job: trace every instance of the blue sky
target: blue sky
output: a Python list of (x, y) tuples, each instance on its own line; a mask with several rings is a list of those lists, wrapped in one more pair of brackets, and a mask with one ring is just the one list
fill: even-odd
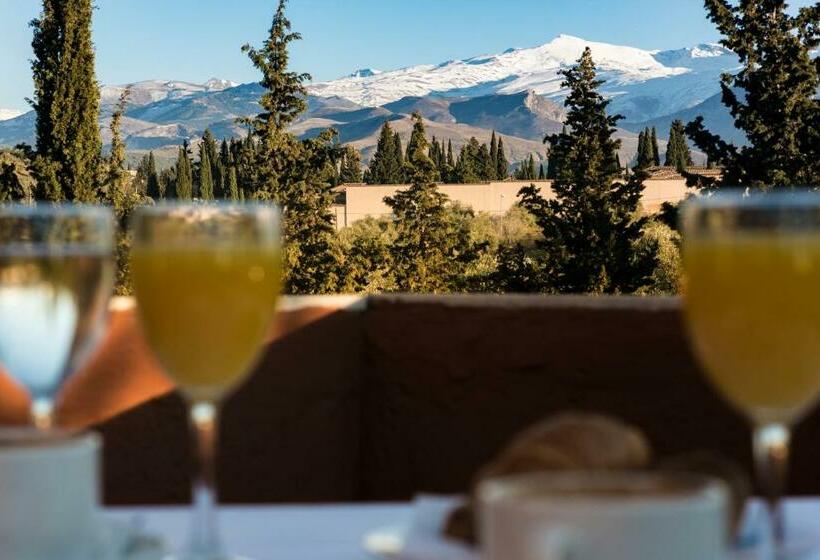
[[(671, 49), (718, 39), (711, 23), (706, 19), (701, 0), (291, 0), (288, 12), (296, 30), (305, 38), (293, 48), (293, 69), (311, 72), (316, 80), (332, 79), (363, 67), (387, 69), (502, 51), (509, 47), (529, 47), (546, 42), (562, 32), (595, 41), (623, 44), (649, 49)], [(102, 83), (125, 83), (149, 79), (171, 79), (201, 82), (215, 76), (241, 82), (254, 81), (258, 76), (239, 49), (244, 42), (260, 43), (266, 35), (276, 0), (98, 0), (94, 26), (98, 76)], [(32, 92), (29, 67), (31, 32), (26, 23), (40, 11), (37, 0), (0, 0), (0, 108), (27, 109), (23, 98)], [(792, 0), (793, 7), (808, 5), (814, 0)]]

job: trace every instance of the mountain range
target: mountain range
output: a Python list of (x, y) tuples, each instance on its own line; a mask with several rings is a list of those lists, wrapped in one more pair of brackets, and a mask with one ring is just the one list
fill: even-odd
[[(648, 126), (656, 126), (663, 153), (670, 123), (676, 117), (686, 121), (703, 114), (710, 129), (736, 142), (743, 140), (719, 99), (719, 75), (740, 67), (736, 55), (718, 44), (708, 44), (668, 51), (653, 51), (602, 43), (562, 35), (543, 45), (430, 65), (422, 65), (389, 71), (362, 68), (340, 79), (308, 85), (308, 110), (293, 127), (293, 132), (307, 138), (332, 125), (340, 132), (340, 140), (360, 149), (366, 162), (372, 155), (380, 127), (388, 119), (407, 141), (411, 127), (409, 115), (418, 109), (425, 118), (429, 135), (452, 141), (456, 150), (473, 136), (487, 142), (493, 129), (503, 137), (510, 161), (519, 161), (532, 154), (545, 159), (544, 134), (560, 131), (565, 112), (562, 103), (566, 95), (559, 71), (573, 65), (586, 45), (590, 47), (604, 83), (600, 90), (611, 99), (611, 111), (625, 116), (616, 135), (622, 139), (621, 161), (631, 161), (637, 147), (637, 132)], [(150, 81), (134, 83), (122, 129), (129, 149), (134, 157), (153, 149), (161, 161), (169, 162), (184, 139), (196, 140), (208, 126), (217, 138), (242, 135), (244, 131), (235, 119), (259, 113), (258, 99), (262, 91), (258, 83), (241, 84), (213, 78), (203, 85), (177, 81)], [(34, 118), (31, 112), (0, 122), (0, 146), (33, 141)], [(105, 142), (110, 141), (106, 127), (112, 108), (126, 86), (101, 87), (101, 125)], [(702, 154), (695, 154), (695, 159), (702, 161)]]

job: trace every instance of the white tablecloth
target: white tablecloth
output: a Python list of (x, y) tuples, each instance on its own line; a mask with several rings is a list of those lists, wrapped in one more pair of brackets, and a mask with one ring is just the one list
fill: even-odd
[[(361, 544), (363, 535), (374, 528), (410, 522), (413, 506), (406, 504), (369, 505), (272, 506), (222, 507), (218, 513), (226, 548), (233, 554), (252, 560), (371, 560), (372, 556), (363, 551)], [(106, 511), (111, 518), (129, 522), (138, 517), (144, 524), (145, 531), (163, 537), (173, 550), (179, 549), (187, 537), (190, 518), (187, 508), (113, 508)]]
[[(252, 560), (373, 560), (362, 548), (362, 538), (368, 532), (382, 527), (411, 524), (414, 512), (412, 503), (400, 504), (300, 506), (268, 506), (222, 507), (219, 515), (224, 539), (230, 552)], [(164, 538), (170, 547), (177, 549), (185, 542), (189, 521), (189, 511), (185, 508), (114, 508), (107, 511), (110, 517), (124, 521), (131, 521), (136, 517), (142, 519), (146, 531)], [(787, 525), (794, 536), (820, 543), (820, 498), (789, 500), (786, 507)], [(811, 560), (820, 560), (820, 549), (817, 554), (806, 557)]]

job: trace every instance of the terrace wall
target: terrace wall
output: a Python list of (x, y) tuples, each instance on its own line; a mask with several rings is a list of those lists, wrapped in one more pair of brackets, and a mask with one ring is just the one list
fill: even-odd
[[(219, 471), (222, 499), (231, 502), (310, 502), (403, 499), (419, 491), (446, 492), (465, 491), (473, 474), (518, 430), (547, 415), (570, 408), (611, 413), (642, 427), (652, 442), (657, 458), (700, 449), (716, 450), (750, 467), (750, 431), (747, 423), (717, 396), (703, 379), (686, 342), (677, 298), (497, 296), (379, 296), (371, 297), (287, 298), (272, 330), (263, 359), (246, 384), (225, 404)], [(172, 503), (187, 500), (190, 463), (184, 404), (154, 363), (140, 335), (130, 300), (119, 300), (114, 304), (112, 328), (97, 358), (65, 388), (60, 409), (64, 424), (99, 429), (105, 437), (105, 498), (109, 504)], [(820, 456), (813, 452), (820, 437), (820, 414), (814, 413), (797, 428), (790, 488), (793, 493), (820, 493)], [(25, 420), (25, 394), (0, 376), (0, 417), (6, 423)]]

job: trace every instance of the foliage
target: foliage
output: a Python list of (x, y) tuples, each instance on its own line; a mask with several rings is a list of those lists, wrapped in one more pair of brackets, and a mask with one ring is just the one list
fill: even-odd
[(548, 282), (555, 290), (566, 293), (604, 293), (633, 292), (645, 282), (655, 265), (654, 256), (637, 251), (635, 247), (647, 219), (636, 217), (643, 188), (643, 174), (637, 173), (625, 181), (619, 179), (620, 171), (615, 157), (621, 142), (612, 138), (620, 116), (607, 116), (608, 101), (597, 91), (603, 82), (597, 79), (591, 52), (587, 47), (576, 65), (562, 72), (565, 79), (562, 86), (570, 89), (565, 104), (568, 110), (566, 132), (546, 137), (556, 161), (555, 178), (552, 187), (556, 198), (546, 201), (533, 187), (521, 191), (521, 204), (534, 215), (544, 234), (543, 244), (550, 267)]
[(388, 120), (382, 127), (376, 149), (369, 168), (368, 183), (373, 184), (401, 184), (404, 180), (403, 159), (401, 155), (401, 148), (399, 138), (394, 132)]
[(418, 114), (414, 119), (414, 124), (421, 132), (408, 161), (413, 174), (411, 187), (385, 199), (385, 203), (391, 208), (395, 217), (395, 239), (390, 248), (390, 252), (397, 290), (410, 292), (438, 293), (465, 290), (464, 279), (466, 269), (478, 259), (484, 247), (471, 239), (468, 216), (472, 216), (472, 211), (448, 206), (448, 197), (440, 192), (434, 182), (436, 171), (432, 161), (427, 154), (428, 147), (426, 138), (423, 134), (423, 121)]
[(698, 147), (707, 154), (710, 163), (723, 167), (722, 178), (717, 179), (696, 175), (688, 176), (689, 184), (709, 189), (725, 186), (743, 186), (758, 189), (820, 184), (820, 101), (816, 96), (820, 80), (820, 58), (811, 55), (820, 44), (820, 5), (816, 4), (802, 8), (793, 16), (788, 14), (786, 0), (746, 0), (737, 5), (730, 4), (728, 0), (703, 0), (710, 18), (723, 36), (721, 44), (735, 52), (744, 66), (736, 75), (725, 74), (721, 81), (723, 104), (729, 109), (737, 128), (745, 133), (748, 144), (738, 148), (706, 130), (702, 116), (687, 125), (686, 132)]
[(188, 147), (187, 142), (179, 148), (175, 169), (175, 198), (184, 201), (189, 201), (193, 199), (193, 181), (192, 166), (188, 151)]
[(339, 291), (347, 293), (375, 293), (395, 290), (395, 284), (390, 249), (395, 237), (395, 229), (393, 220), (387, 218), (379, 219), (368, 217), (355, 223), (339, 232), (339, 249), (343, 257), (340, 264), (342, 270)]
[(691, 153), (685, 135), (685, 126), (681, 120), (674, 120), (670, 128), (665, 165), (669, 167), (674, 167), (680, 171), (684, 171), (693, 165)]
[(43, 9), (40, 15), (32, 21), (34, 58), (31, 63), (34, 82), (34, 99), (29, 101), (36, 113), (36, 156), (33, 167), (38, 184), (35, 195), (40, 199), (55, 201), (95, 202), (99, 200), (101, 177), (101, 139), (98, 127), (99, 107), (99, 92), (94, 69), (95, 57), (91, 36), (92, 0), (43, 0)]
[(662, 221), (652, 220), (647, 223), (642, 236), (636, 244), (636, 252), (642, 253), (656, 257), (656, 265), (645, 284), (637, 289), (636, 293), (642, 295), (675, 295), (679, 293), (682, 274), (682, 269), (680, 245), (680, 235)]

